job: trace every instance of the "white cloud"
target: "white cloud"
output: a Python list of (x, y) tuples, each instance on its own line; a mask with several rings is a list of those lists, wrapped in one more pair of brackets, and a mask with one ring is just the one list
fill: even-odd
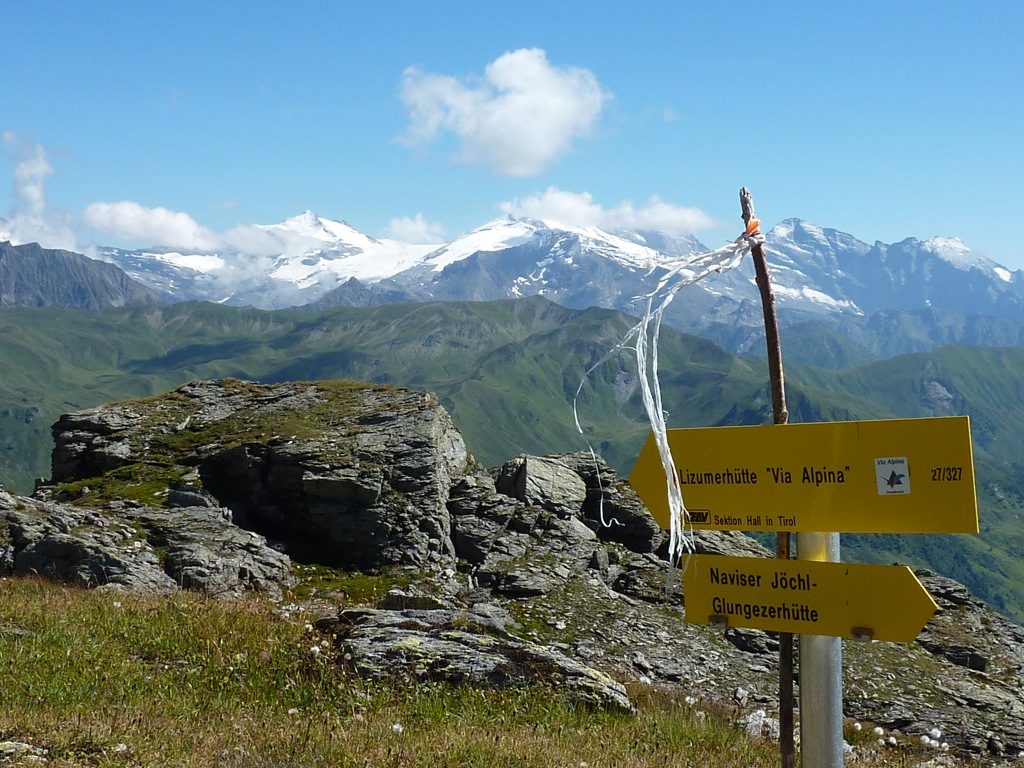
[(401, 217), (391, 219), (387, 231), (387, 236), (393, 239), (409, 243), (443, 243), (447, 229), (440, 223), (426, 221), (421, 213), (417, 213), (415, 218)]
[(85, 222), (91, 227), (111, 234), (120, 239), (140, 241), (198, 251), (214, 251), (221, 245), (222, 239), (210, 230), (200, 225), (186, 213), (172, 211), (162, 207), (150, 208), (133, 201), (97, 202), (87, 206), (83, 214)]
[(655, 196), (651, 197), (643, 207), (637, 208), (629, 201), (623, 202), (608, 210), (594, 201), (590, 193), (573, 193), (551, 187), (544, 192), (502, 203), (500, 207), (503, 212), (516, 216), (536, 218), (573, 226), (591, 226), (610, 231), (647, 229), (661, 231), (671, 235), (693, 234), (699, 231), (721, 226), (714, 218), (699, 209), (680, 206), (666, 202)]
[[(283, 233), (270, 232), (253, 225), (239, 225), (227, 231), (222, 237), (224, 245), (241, 253), (263, 256), (273, 256), (289, 251), (290, 247), (295, 246), (296, 242), (288, 242)], [(311, 243), (307, 243), (303, 241), (300, 247), (310, 247)]]
[(10, 131), (4, 131), (3, 136), (6, 152), (15, 164), (13, 180), (15, 208), (7, 222), (0, 221), (0, 240), (9, 240), (17, 245), (35, 241), (44, 247), (77, 250), (76, 238), (67, 214), (53, 210), (48, 206), (45, 191), (45, 179), (55, 172), (49, 160), (45, 147)]
[(538, 175), (570, 149), (574, 141), (589, 135), (611, 93), (603, 90), (593, 73), (583, 68), (561, 68), (550, 65), (544, 51), (539, 49), (521, 49), (503, 55), (487, 66), (482, 80), (469, 85), (449, 76), (426, 73), (412, 66), (403, 73), (401, 97), (409, 113), (411, 125), (402, 140), (412, 145), (433, 142), (442, 131), (456, 134), (460, 142), (459, 160), (466, 163), (490, 165), (500, 175), (523, 177)]

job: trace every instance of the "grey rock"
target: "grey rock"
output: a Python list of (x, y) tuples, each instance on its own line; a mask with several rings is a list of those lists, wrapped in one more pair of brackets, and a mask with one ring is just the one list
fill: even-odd
[(171, 489), (168, 495), (166, 503), (168, 507), (207, 507), (214, 508), (218, 506), (216, 499), (210, 494), (200, 487), (177, 487)]
[(470, 572), (481, 586), (491, 587), (507, 597), (524, 598), (541, 595), (565, 583), (572, 575), (586, 570), (601, 560), (595, 556), (601, 544), (594, 532), (576, 516), (563, 516), (492, 491), (486, 479), (478, 478), (465, 478), (452, 491), (449, 507), (452, 511), (452, 533), (456, 554), (471, 566)]
[(36, 574), (54, 580), (92, 587), (116, 586), (135, 591), (154, 593), (166, 593), (174, 590), (175, 582), (157, 566), (138, 557), (143, 546), (135, 547), (131, 537), (130, 526), (125, 522), (107, 518), (93, 511), (78, 509), (69, 506), (20, 498), (0, 490), (0, 543), (4, 543), (1, 559), (5, 574), (17, 575)]
[(133, 462), (132, 447), (122, 436), (126, 431), (139, 425), (142, 417), (129, 407), (113, 410), (101, 406), (87, 411), (63, 415), (53, 427), (55, 447), (51, 457), (52, 478), (57, 481), (94, 477)]
[(509, 597), (516, 598), (528, 598), (546, 594), (561, 584), (565, 580), (551, 570), (531, 567), (513, 569), (502, 575), (495, 585), (496, 591)]
[(561, 691), (570, 701), (625, 712), (635, 711), (623, 686), (604, 673), (568, 657), (553, 649), (493, 632), (491, 621), (468, 612), (436, 611), (384, 611), (360, 610), (342, 612), (338, 617), (319, 621), (318, 628), (337, 637), (339, 655), (347, 666), (361, 676), (384, 681), (393, 681), (404, 678), (412, 682), (437, 681), (482, 687), (507, 688), (542, 685)]
[(584, 482), (587, 492), (583, 508), (584, 517), (602, 540), (622, 543), (634, 552), (654, 552), (659, 550), (665, 537), (660, 527), (629, 484), (617, 478), (615, 471), (602, 459), (588, 452), (578, 452), (557, 457), (558, 461), (574, 471)]
[(725, 639), (742, 651), (754, 654), (765, 654), (779, 652), (779, 642), (777, 637), (762, 631), (742, 628), (727, 628), (724, 633)]
[(529, 504), (565, 517), (581, 515), (587, 492), (586, 486), (578, 474), (561, 462), (551, 457), (539, 457), (523, 455), (510, 460), (495, 471), (495, 487), (498, 492)]
[(177, 585), (219, 597), (233, 597), (251, 591), (280, 597), (282, 588), (294, 583), (290, 559), (284, 554), (268, 546), (264, 537), (233, 525), (226, 510), (207, 507), (186, 507), (167, 511), (145, 508), (131, 511), (127, 516), (147, 533), (149, 544), (164, 549), (164, 570)]
[(678, 604), (682, 602), (681, 584), (682, 576), (678, 569), (669, 567), (667, 563), (658, 559), (652, 555), (634, 555), (622, 561), (618, 573), (611, 586), (618, 592), (651, 603), (663, 603), (671, 601)]
[(190, 472), (198, 478), (189, 488), (168, 488), (170, 505), (229, 507), (237, 524), (272, 538), (293, 556), (338, 566), (373, 570), (396, 565), (444, 568), (456, 562), (447, 502), (450, 488), (464, 474), (469, 458), (463, 439), (433, 395), (368, 385), (287, 383), (267, 386), (228, 379), (211, 382), (193, 381), (160, 398), (109, 405), (63, 417), (54, 428), (54, 483), (84, 480), (119, 466), (166, 461), (169, 474)]
[(773, 553), (753, 539), (740, 532), (736, 531), (695, 530), (691, 533), (695, 554), (707, 554), (733, 556), (766, 557), (772, 557)]
[(46, 765), (49, 761), (48, 757), (49, 751), (28, 743), (10, 740), (0, 741), (0, 762), (7, 763), (13, 761), (19, 761), (15, 765)]
[[(92, 587), (109, 587), (160, 595), (182, 587), (199, 590), (218, 597), (237, 596), (246, 591), (257, 591), (277, 596), (293, 579), (289, 558), (267, 546), (263, 537), (233, 526), (221, 510), (201, 507), (170, 511), (142, 508), (96, 511), (63, 504), (16, 497), (0, 492), (0, 572), (16, 575), (33, 573), (59, 581)], [(156, 555), (157, 548), (163, 552), (163, 558)]]
[(446, 607), (445, 601), (433, 595), (423, 593), (415, 589), (404, 590), (397, 588), (392, 588), (378, 601), (377, 608), (383, 610), (416, 610), (420, 611), (444, 609)]

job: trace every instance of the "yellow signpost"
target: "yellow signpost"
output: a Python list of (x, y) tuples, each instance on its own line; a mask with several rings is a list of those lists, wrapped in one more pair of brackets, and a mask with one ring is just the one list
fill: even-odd
[[(683, 429), (668, 430), (668, 439), (691, 526), (697, 529), (859, 533), (977, 533), (979, 529), (969, 417), (950, 417), (823, 423)], [(666, 480), (652, 434), (642, 448), (629, 482), (664, 529), (669, 527)]]
[(938, 607), (911, 570), (907, 567), (704, 555), (696, 555), (689, 559), (683, 578), (687, 622), (751, 628), (798, 634), (908, 642), (912, 642)]

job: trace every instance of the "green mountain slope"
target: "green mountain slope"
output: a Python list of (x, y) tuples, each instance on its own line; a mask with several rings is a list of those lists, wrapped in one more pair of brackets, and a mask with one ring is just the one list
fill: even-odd
[[(14, 490), (28, 493), (36, 476), (49, 476), (50, 426), (60, 414), (105, 402), (163, 392), (191, 379), (231, 376), (262, 381), (350, 378), (431, 390), (439, 396), (481, 464), (495, 465), (521, 452), (540, 454), (584, 449), (589, 441), (619, 472), (628, 473), (648, 432), (629, 351), (598, 365), (579, 392), (578, 409), (585, 436), (576, 431), (571, 404), (586, 372), (617, 344), (634, 319), (606, 309), (568, 310), (537, 297), (518, 301), (393, 304), (370, 308), (336, 308), (317, 313), (288, 310), (271, 312), (198, 303), (85, 312), (51, 309), (0, 309), (0, 482)], [(972, 419), (983, 530), (982, 536), (844, 536), (847, 559), (928, 565), (963, 582), (983, 598), (1020, 621), (1024, 616), (1024, 568), (1016, 557), (1024, 544), (1024, 466), (1018, 463), (1024, 447), (1024, 349), (949, 347), (839, 371), (789, 365), (787, 387), (792, 422), (829, 421), (969, 413)], [(764, 362), (730, 355), (714, 344), (664, 327), (659, 369), (670, 426), (703, 426), (769, 423), (771, 408)]]

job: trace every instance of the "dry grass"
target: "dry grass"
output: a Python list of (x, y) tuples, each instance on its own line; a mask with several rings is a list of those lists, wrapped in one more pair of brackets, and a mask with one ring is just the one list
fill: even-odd
[[(296, 610), (255, 600), (224, 603), (189, 594), (157, 598), (75, 589), (31, 579), (2, 579), (0, 585), (0, 739), (45, 749), (47, 766), (224, 766), (228, 768), (303, 768), (359, 766), (442, 768), (454, 766), (565, 768), (702, 766), (717, 768), (778, 765), (777, 747), (745, 736), (734, 724), (735, 712), (697, 706), (647, 689), (633, 692), (639, 713), (632, 717), (571, 707), (555, 693), (518, 691), (494, 692), (429, 685), (410, 687), (373, 685), (340, 672), (329, 639), (317, 636)], [(6, 765), (28, 765), (39, 759), (26, 754)], [(913, 765), (892, 754), (887, 765)]]

